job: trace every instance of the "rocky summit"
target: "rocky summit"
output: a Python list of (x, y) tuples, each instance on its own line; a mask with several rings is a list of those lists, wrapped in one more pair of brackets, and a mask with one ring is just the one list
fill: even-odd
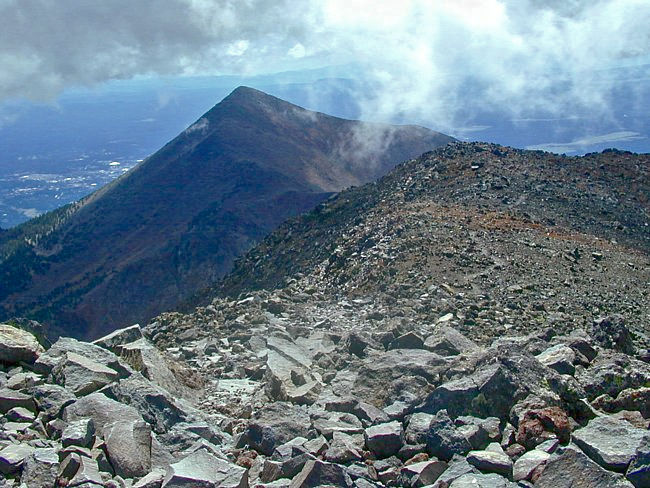
[(649, 156), (613, 151), (571, 158), (492, 145), (455, 143), (405, 163), (377, 182), (342, 192), (305, 215), (284, 224), (236, 264), (233, 274), (195, 300), (203, 303), (189, 313), (165, 312), (141, 327), (135, 324), (88, 343), (64, 337), (49, 345), (35, 322), (19, 321), (0, 325), (1, 487), (339, 487), (362, 488), (389, 486), (453, 488), (476, 487), (650, 487), (650, 399), (648, 211)]

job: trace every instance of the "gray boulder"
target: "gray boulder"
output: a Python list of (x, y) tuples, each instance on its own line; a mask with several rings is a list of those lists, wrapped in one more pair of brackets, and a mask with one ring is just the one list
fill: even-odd
[(535, 483), (535, 488), (633, 488), (632, 484), (624, 479), (622, 475), (610, 472), (604, 469), (590, 459), (583, 453), (574, 449), (567, 448), (559, 455), (552, 457)]
[(447, 360), (436, 354), (422, 349), (396, 349), (385, 352), (369, 354), (362, 362), (351, 388), (357, 397), (380, 408), (390, 405), (397, 400), (410, 399), (410, 403), (416, 403), (430, 392), (439, 381), (440, 374), (446, 369)]
[(68, 353), (73, 353), (84, 357), (111, 369), (117, 372), (120, 378), (129, 376), (132, 372), (131, 368), (123, 362), (113, 353), (99, 346), (67, 337), (60, 337), (55, 344), (44, 353), (40, 355), (34, 366), (34, 370), (38, 373), (45, 374), (49, 374), (58, 363), (65, 358)]
[(247, 470), (201, 450), (191, 454), (177, 463), (171, 465), (162, 485), (163, 488), (234, 488), (249, 488)]
[(140, 339), (143, 337), (141, 328), (138, 323), (129, 327), (116, 330), (105, 336), (92, 342), (93, 344), (118, 354), (120, 353), (116, 351), (117, 346), (131, 343)]
[(412, 464), (402, 467), (400, 471), (400, 478), (402, 486), (421, 487), (433, 484), (447, 468), (448, 466), (446, 462), (435, 460), (431, 460)]
[(647, 430), (636, 428), (624, 420), (607, 417), (600, 417), (590, 421), (587, 426), (573, 432), (572, 439), (590, 458), (606, 469), (625, 473), (639, 446), (643, 443), (645, 438), (649, 435)]
[(104, 426), (104, 437), (106, 450), (109, 460), (117, 475), (128, 478), (142, 477), (151, 471), (152, 463), (151, 457), (152, 445), (151, 426), (145, 422), (140, 420), (118, 421)]
[(506, 476), (510, 476), (513, 466), (512, 460), (505, 453), (492, 450), (482, 450), (478, 451), (471, 451), (468, 453), (466, 458), (469, 463), (479, 469), (479, 471), (497, 473)]
[(612, 349), (630, 355), (635, 354), (635, 349), (631, 335), (629, 330), (625, 323), (625, 318), (621, 315), (611, 315), (613, 316), (601, 317), (593, 322), (590, 335), (600, 346), (608, 349)]
[(626, 476), (636, 488), (649, 487), (650, 485), (650, 435), (646, 436), (636, 452), (629, 466)]
[(449, 488), (518, 488), (517, 484), (509, 482), (508, 479), (496, 474), (464, 474), (452, 482), (449, 486)]
[(186, 404), (181, 398), (175, 397), (166, 390), (148, 381), (140, 373), (134, 373), (130, 377), (122, 379), (107, 386), (101, 391), (108, 397), (114, 399), (123, 404), (131, 406), (137, 410), (147, 422), (151, 424), (156, 433), (166, 432), (175, 424), (188, 421), (197, 415), (193, 408)]
[(338, 412), (328, 412), (318, 411), (313, 414), (312, 420), (315, 430), (326, 438), (331, 439), (334, 433), (338, 432), (351, 435), (356, 434), (362, 434), (364, 429), (360, 420), (355, 416), (351, 414)]
[(365, 429), (364, 434), (365, 441), (367, 448), (380, 458), (388, 457), (397, 453), (404, 444), (404, 430), (401, 422), (395, 421), (387, 423), (379, 424)]
[(44, 448), (42, 449), (35, 449), (24, 461), (21, 477), (21, 482), (29, 488), (46, 487), (55, 487), (60, 463), (58, 455), (55, 448)]
[(79, 467), (74, 475), (66, 486), (73, 487), (94, 488), (92, 487), (102, 488), (104, 487), (104, 483), (98, 467), (97, 461), (91, 458), (83, 456), (79, 456)]
[(72, 422), (79, 419), (90, 418), (93, 420), (97, 434), (103, 437), (105, 426), (116, 422), (125, 422), (142, 420), (141, 416), (136, 409), (111, 399), (101, 393), (97, 392), (81, 398), (64, 409), (63, 418), (66, 422)]
[(573, 375), (575, 372), (575, 368), (574, 363), (576, 359), (576, 355), (574, 351), (571, 347), (562, 344), (558, 344), (547, 349), (540, 354), (536, 356), (538, 361), (561, 374), (566, 374)]
[(93, 420), (88, 418), (84, 418), (69, 423), (63, 430), (60, 441), (64, 447), (73, 446), (77, 446), (89, 448), (92, 447), (94, 439), (95, 429)]
[(311, 488), (320, 486), (349, 487), (354, 486), (351, 479), (342, 466), (317, 460), (313, 460), (307, 462), (299, 474), (294, 477), (290, 484), (290, 488)]
[(426, 443), (429, 431), (429, 427), (434, 417), (432, 414), (421, 412), (417, 412), (410, 416), (405, 433), (405, 439), (408, 444), (417, 444)]
[(39, 411), (44, 415), (46, 421), (59, 417), (65, 407), (75, 402), (77, 398), (74, 394), (63, 387), (59, 385), (47, 384), (43, 384), (33, 388), (31, 392)]
[(307, 351), (289, 340), (279, 337), (271, 336), (267, 341), (267, 367), (265, 375), (266, 384), (265, 391), (271, 399), (281, 401), (291, 401), (298, 404), (311, 404), (315, 402), (321, 390), (322, 386), (320, 377), (312, 373), (312, 361)]
[(324, 455), (324, 460), (335, 463), (344, 464), (354, 461), (360, 461), (363, 457), (362, 448), (357, 441), (355, 437), (339, 432), (334, 432), (332, 440)]
[(424, 346), (424, 340), (416, 332), (410, 331), (406, 333), (401, 335), (391, 342), (389, 346), (390, 349), (422, 349)]
[(22, 407), (34, 412), (36, 411), (36, 405), (32, 396), (13, 390), (4, 388), (0, 388), (0, 413), (5, 414), (10, 410), (16, 407)]
[(447, 461), (451, 459), (455, 454), (464, 455), (472, 449), (471, 445), (467, 439), (457, 428), (447, 413), (444, 409), (437, 412), (433, 417), (430, 423), (427, 439), (427, 449), (429, 453), (443, 460)]
[(2, 449), (0, 451), (0, 474), (9, 475), (16, 473), (21, 469), (26, 458), (33, 454), (34, 448), (26, 444), (10, 444)]
[(426, 338), (423, 347), (428, 350), (442, 356), (455, 356), (460, 354), (467, 353), (477, 350), (479, 346), (452, 327), (441, 325), (437, 325), (432, 334)]
[(576, 379), (581, 383), (590, 401), (605, 393), (615, 399), (621, 391), (628, 389), (635, 389), (647, 386), (650, 382), (650, 364), (637, 360), (625, 354), (609, 351), (601, 351), (590, 367), (583, 370), (576, 374)]
[(550, 454), (540, 449), (534, 449), (527, 452), (517, 459), (513, 467), (513, 480), (516, 481), (526, 480), (531, 481), (533, 474), (546, 464), (550, 458)]
[(53, 381), (69, 390), (79, 397), (95, 392), (118, 378), (118, 373), (113, 369), (73, 352), (68, 352), (57, 364), (52, 371), (52, 375)]
[(44, 349), (33, 335), (21, 329), (5, 324), (0, 324), (0, 363), (11, 364), (17, 364), (21, 362), (34, 363)]
[(275, 448), (297, 437), (310, 437), (311, 419), (303, 408), (286, 403), (277, 402), (268, 405), (256, 412), (237, 442), (237, 447), (243, 447), (247, 445), (256, 450), (266, 455), (271, 455)]

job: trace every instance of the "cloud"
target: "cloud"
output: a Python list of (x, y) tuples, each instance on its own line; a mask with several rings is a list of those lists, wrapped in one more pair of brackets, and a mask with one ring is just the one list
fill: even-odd
[[(469, 126), (472, 113), (500, 109), (515, 118), (552, 118), (583, 110), (608, 116), (611, 110), (611, 92), (625, 81), (607, 75), (606, 70), (616, 65), (650, 57), (650, 4), (645, 0), (389, 0), (307, 0), (299, 2), (284, 0), (117, 0), (100, 2), (81, 0), (0, 0), (0, 99), (23, 97), (41, 101), (55, 98), (65, 88), (148, 74), (253, 74), (339, 63), (354, 63), (362, 68), (365, 90), (357, 94), (362, 103), (364, 118), (378, 120), (401, 119), (443, 127)], [(648, 79), (649, 65), (636, 67), (636, 76)], [(638, 87), (628, 84), (630, 99), (639, 96)]]
[(606, 144), (618, 142), (631, 141), (646, 139), (646, 137), (637, 132), (629, 131), (621, 131), (611, 133), (585, 137), (569, 142), (554, 142), (529, 146), (525, 149), (535, 150), (539, 150), (557, 153), (575, 153), (595, 145)]

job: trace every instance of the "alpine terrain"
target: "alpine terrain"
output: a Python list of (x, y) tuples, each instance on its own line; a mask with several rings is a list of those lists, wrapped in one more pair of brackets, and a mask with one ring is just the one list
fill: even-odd
[(401, 161), (453, 139), (421, 127), (376, 125), (336, 118), (305, 110), (251, 88), (240, 87), (167, 145), (125, 175), (81, 201), (49, 213), (0, 234), (0, 318), (27, 316), (50, 326), (50, 336), (97, 337), (118, 327), (145, 320), (173, 307), (228, 273), (235, 257), (243, 253), (284, 220), (310, 209), (336, 191), (376, 179)]
[[(63, 336), (51, 345), (39, 323), (22, 318), (0, 326), (0, 467), (2, 487), (291, 487), (579, 488), (650, 487), (650, 201), (650, 156), (610, 150), (574, 158), (480, 143), (452, 143), (405, 162), (377, 181), (340, 192), (305, 214), (284, 223), (238, 261), (221, 283), (195, 298), (200, 304), (189, 313), (166, 312), (141, 325), (131, 325), (89, 343)], [(112, 194), (110, 188), (70, 211), (79, 213)], [(146, 164), (115, 185), (115, 189), (148, 169)]]

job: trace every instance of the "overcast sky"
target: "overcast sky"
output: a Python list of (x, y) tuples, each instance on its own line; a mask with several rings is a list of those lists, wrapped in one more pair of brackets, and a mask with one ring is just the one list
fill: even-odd
[[(23, 97), (39, 101), (53, 100), (66, 88), (97, 84), (114, 79), (127, 79), (137, 75), (254, 74), (350, 63), (360, 66), (374, 89), (364, 104), (365, 113), (374, 118), (400, 114), (450, 124), (461, 110), (507, 105), (514, 116), (535, 109), (558, 115), (569, 107), (588, 108), (607, 117), (610, 90), (622, 82), (601, 72), (611, 66), (650, 64), (650, 0), (199, 0), (0, 0), (0, 99)], [(635, 96), (635, 83), (627, 83), (632, 100)]]

